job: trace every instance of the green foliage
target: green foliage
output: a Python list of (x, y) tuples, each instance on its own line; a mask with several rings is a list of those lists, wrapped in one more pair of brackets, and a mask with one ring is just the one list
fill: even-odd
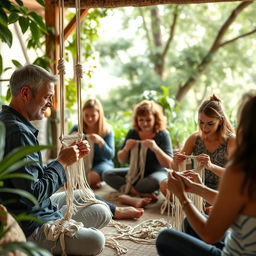
[[(198, 106), (204, 98), (214, 93), (221, 97), (228, 113), (232, 113), (233, 109), (237, 107), (238, 96), (255, 85), (254, 75), (255, 63), (252, 57), (256, 54), (254, 34), (236, 40), (220, 48), (217, 53), (208, 56), (206, 60), (210, 62), (205, 72), (200, 74), (197, 68), (210, 49), (220, 29), (231, 13), (240, 3), (211, 3), (199, 5), (163, 5), (138, 8), (119, 8), (117, 12), (121, 12), (119, 23), (123, 25), (119, 27), (112, 41), (99, 41), (97, 48), (100, 52), (102, 67), (107, 66), (110, 73), (125, 80), (123, 84), (110, 91), (108, 99), (102, 99), (105, 108), (108, 113), (116, 111), (120, 112), (128, 109), (144, 91), (154, 91), (161, 93), (161, 86), (168, 87), (171, 95), (175, 95), (180, 88), (190, 77), (195, 79), (195, 83), (190, 90), (187, 97), (180, 103), (180, 111), (175, 113), (181, 116), (179, 122), (175, 118), (175, 125), (179, 126), (180, 121), (184, 125), (183, 117), (185, 116), (189, 126), (195, 128), (194, 115)], [(240, 13), (223, 37), (224, 42), (234, 38), (240, 35), (253, 30), (256, 26), (254, 15), (256, 3), (252, 3)], [(157, 38), (158, 45), (155, 44), (152, 23), (157, 17), (153, 17), (151, 12), (155, 7), (159, 12), (160, 28), (161, 32)], [(163, 60), (159, 57), (163, 53), (167, 43), (174, 14), (177, 14), (174, 34)], [(155, 65), (163, 62), (163, 78), (156, 73)], [(183, 129), (183, 125), (181, 125), (174, 134), (179, 134)]]
[(38, 246), (31, 242), (13, 242), (9, 243), (6, 243), (2, 245), (3, 249), (1, 250), (0, 251), (0, 255), (8, 255), (8, 253), (10, 253), (14, 251), (19, 251), (29, 256), (52, 256), (52, 254), (48, 251), (44, 249), (38, 247)]
[[(20, 28), (23, 35), (25, 35), (28, 39), (26, 44), (27, 48), (40, 49), (44, 43), (45, 37), (48, 32), (43, 18), (34, 11), (30, 11), (24, 6), (23, 1), (19, 0), (13, 1), (5, 0), (0, 2), (0, 40), (4, 43), (11, 47), (13, 43), (13, 35), (10, 26), (15, 23), (19, 25)], [(34, 63), (43, 67), (49, 66), (50, 60), (45, 57), (46, 56), (42, 56), (35, 59)], [(6, 70), (11, 67), (3, 68), (2, 56), (0, 53), (0, 75)], [(18, 60), (11, 60), (15, 67), (17, 67), (21, 65)], [(38, 3), (44, 6), (44, 0), (37, 0)]]
[[(112, 126), (114, 132), (115, 140), (115, 149), (116, 153), (114, 159), (113, 159), (115, 167), (124, 167), (128, 165), (126, 164), (120, 164), (117, 159), (117, 153), (118, 151), (121, 147), (125, 137), (130, 127), (130, 122), (125, 123), (123, 118), (122, 121), (120, 119), (118, 120), (113, 117), (112, 118), (109, 122)], [(126, 113), (127, 116), (131, 116), (131, 112), (127, 112), (129, 113)]]
[[(197, 130), (196, 114), (197, 114), (195, 109), (195, 115), (192, 116), (184, 111), (179, 103), (175, 101), (175, 96), (170, 95), (170, 91), (168, 87), (161, 86), (161, 91), (147, 90), (133, 98), (133, 105), (143, 100), (153, 100), (162, 106), (164, 113), (167, 118), (167, 129), (170, 135), (174, 149), (180, 149), (187, 137)], [(131, 127), (132, 108), (130, 108), (130, 111), (125, 111), (115, 112), (115, 115), (106, 115), (113, 128), (115, 135), (115, 144), (116, 154), (118, 150), (119, 150), (128, 131)], [(115, 166), (121, 166), (118, 162), (116, 155), (114, 160)]]
[[(38, 205), (38, 203), (35, 197), (29, 193), (23, 190), (18, 189), (6, 188), (3, 187), (5, 180), (13, 178), (33, 179), (30, 175), (26, 175), (21, 173), (14, 173), (17, 169), (26, 165), (33, 163), (34, 161), (23, 160), (25, 156), (32, 153), (37, 152), (44, 149), (49, 149), (53, 147), (47, 146), (28, 146), (22, 147), (15, 149), (6, 156), (4, 158), (5, 138), (5, 128), (4, 123), (0, 122), (0, 183), (0, 194), (5, 193), (10, 193), (18, 195), (26, 198), (32, 202), (33, 204)], [(22, 252), (29, 256), (51, 256), (51, 254), (47, 251), (38, 247), (34, 244), (29, 242), (8, 242), (10, 243), (1, 244), (0, 255), (6, 255), (11, 252), (15, 250)], [(16, 216), (18, 221), (25, 220), (34, 220), (41, 221), (30, 216), (21, 214), (23, 215)], [(0, 240), (8, 231), (4, 232), (3, 228), (3, 224), (1, 222), (0, 229)], [(8, 202), (0, 202), (8, 204), (9, 200)]]
[[(86, 19), (82, 22), (81, 27), (80, 35), (81, 55), (81, 63), (83, 63), (84, 69), (83, 68), (84, 74), (83, 72), (82, 87), (83, 91), (86, 91), (87, 87), (88, 89), (94, 86), (89, 82), (96, 67), (94, 64), (88, 64), (95, 60), (95, 42), (99, 37), (100, 19), (108, 14), (106, 9), (90, 9), (87, 14)], [(67, 103), (66, 107), (72, 112), (71, 108), (72, 109), (77, 100), (76, 97), (76, 85), (73, 77), (71, 78), (67, 78), (67, 85), (66, 89), (67, 89), (66, 97)], [(73, 66), (75, 61), (77, 48), (76, 47), (76, 35), (75, 31), (69, 39), (68, 37), (68, 44), (65, 49), (66, 52), (65, 57), (67, 62), (70, 62), (70, 54), (73, 61)], [(67, 15), (67, 20), (70, 21), (75, 15), (71, 12)]]

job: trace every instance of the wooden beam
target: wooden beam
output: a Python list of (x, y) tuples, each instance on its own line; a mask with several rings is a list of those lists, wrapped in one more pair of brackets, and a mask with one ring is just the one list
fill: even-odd
[[(148, 6), (164, 4), (197, 4), (204, 3), (225, 2), (234, 2), (238, 1), (242, 2), (242, 0), (108, 0), (80, 0), (80, 7), (83, 8), (113, 8), (131, 6), (140, 7), (144, 6)], [(70, 7), (74, 8), (75, 6), (75, 0), (65, 0), (65, 7)], [(250, 0), (243, 0), (244, 1), (252, 1)], [(52, 2), (56, 1), (58, 0), (52, 0), (54, 1)]]
[[(48, 26), (53, 27), (54, 33), (49, 33), (46, 37), (46, 56), (50, 57), (51, 62), (50, 63), (50, 67), (53, 73), (56, 74), (58, 73), (57, 68), (59, 57), (59, 44), (58, 40), (59, 30), (59, 9), (57, 4), (53, 4), (51, 0), (45, 0), (45, 23), (48, 28)], [(50, 123), (52, 140), (52, 144), (57, 146), (55, 149), (51, 151), (50, 158), (54, 159), (57, 155), (58, 150), (60, 147), (60, 143), (59, 138), (60, 134), (59, 111), (59, 87), (60, 89), (59, 83), (55, 86), (54, 104), (53, 108), (51, 112), (51, 118), (49, 119)]]
[[(76, 26), (76, 16), (73, 17), (73, 18), (67, 26), (64, 31), (64, 42), (68, 37), (68, 36), (72, 33)], [(89, 8), (87, 8), (80, 11), (80, 21), (82, 21), (85, 17), (87, 14), (89, 10)]]

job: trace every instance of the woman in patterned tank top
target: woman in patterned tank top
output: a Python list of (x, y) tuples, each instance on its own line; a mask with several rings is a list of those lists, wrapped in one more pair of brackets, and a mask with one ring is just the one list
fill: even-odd
[[(187, 220), (194, 230), (196, 235), (189, 234), (185, 228), (184, 233), (176, 230), (166, 229), (159, 234), (156, 243), (157, 249), (160, 256), (182, 256), (186, 255), (193, 256), (255, 256), (256, 254), (256, 153), (256, 120), (255, 116), (256, 110), (256, 94), (246, 94), (241, 105), (240, 118), (236, 135), (235, 148), (228, 162), (220, 184), (219, 191), (211, 189), (201, 183), (198, 175), (192, 172), (182, 174), (175, 172), (170, 173), (168, 181), (168, 190), (177, 196), (187, 217)], [(194, 193), (202, 197), (214, 206), (207, 219), (189, 200), (186, 192)], [(216, 245), (223, 235), (226, 236), (222, 247)]]
[[(197, 162), (204, 166), (205, 170), (205, 184), (213, 189), (217, 189), (219, 178), (224, 172), (224, 166), (228, 157), (234, 148), (235, 141), (234, 130), (225, 113), (222, 102), (214, 93), (210, 98), (204, 101), (199, 108), (198, 113), (198, 117), (199, 131), (196, 132), (189, 136), (180, 152), (176, 152), (173, 159), (173, 170), (178, 170), (178, 166), (185, 160), (187, 155), (195, 155)], [(167, 187), (167, 179), (160, 184), (161, 191), (165, 196)]]

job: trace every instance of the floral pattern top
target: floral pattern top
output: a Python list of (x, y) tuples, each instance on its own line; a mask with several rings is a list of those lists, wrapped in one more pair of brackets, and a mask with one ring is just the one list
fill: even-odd
[[(210, 159), (212, 163), (221, 167), (224, 167), (227, 161), (227, 150), (228, 138), (221, 144), (220, 144), (218, 148), (213, 152), (212, 153), (207, 150), (204, 143), (202, 139), (198, 136), (195, 143), (192, 153), (194, 155), (199, 155), (203, 153), (209, 155)], [(209, 170), (205, 169), (205, 185), (213, 189), (217, 189), (218, 187), (219, 177), (215, 174)]]

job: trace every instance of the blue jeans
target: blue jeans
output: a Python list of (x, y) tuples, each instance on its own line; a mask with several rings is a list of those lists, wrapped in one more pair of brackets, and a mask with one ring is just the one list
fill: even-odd
[(179, 231), (170, 229), (166, 229), (161, 231), (156, 241), (156, 245), (159, 256), (221, 256), (221, 252), (224, 245), (224, 238), (220, 241), (214, 245), (208, 244), (201, 240), (195, 232), (191, 227), (186, 218), (183, 223), (184, 232)]

